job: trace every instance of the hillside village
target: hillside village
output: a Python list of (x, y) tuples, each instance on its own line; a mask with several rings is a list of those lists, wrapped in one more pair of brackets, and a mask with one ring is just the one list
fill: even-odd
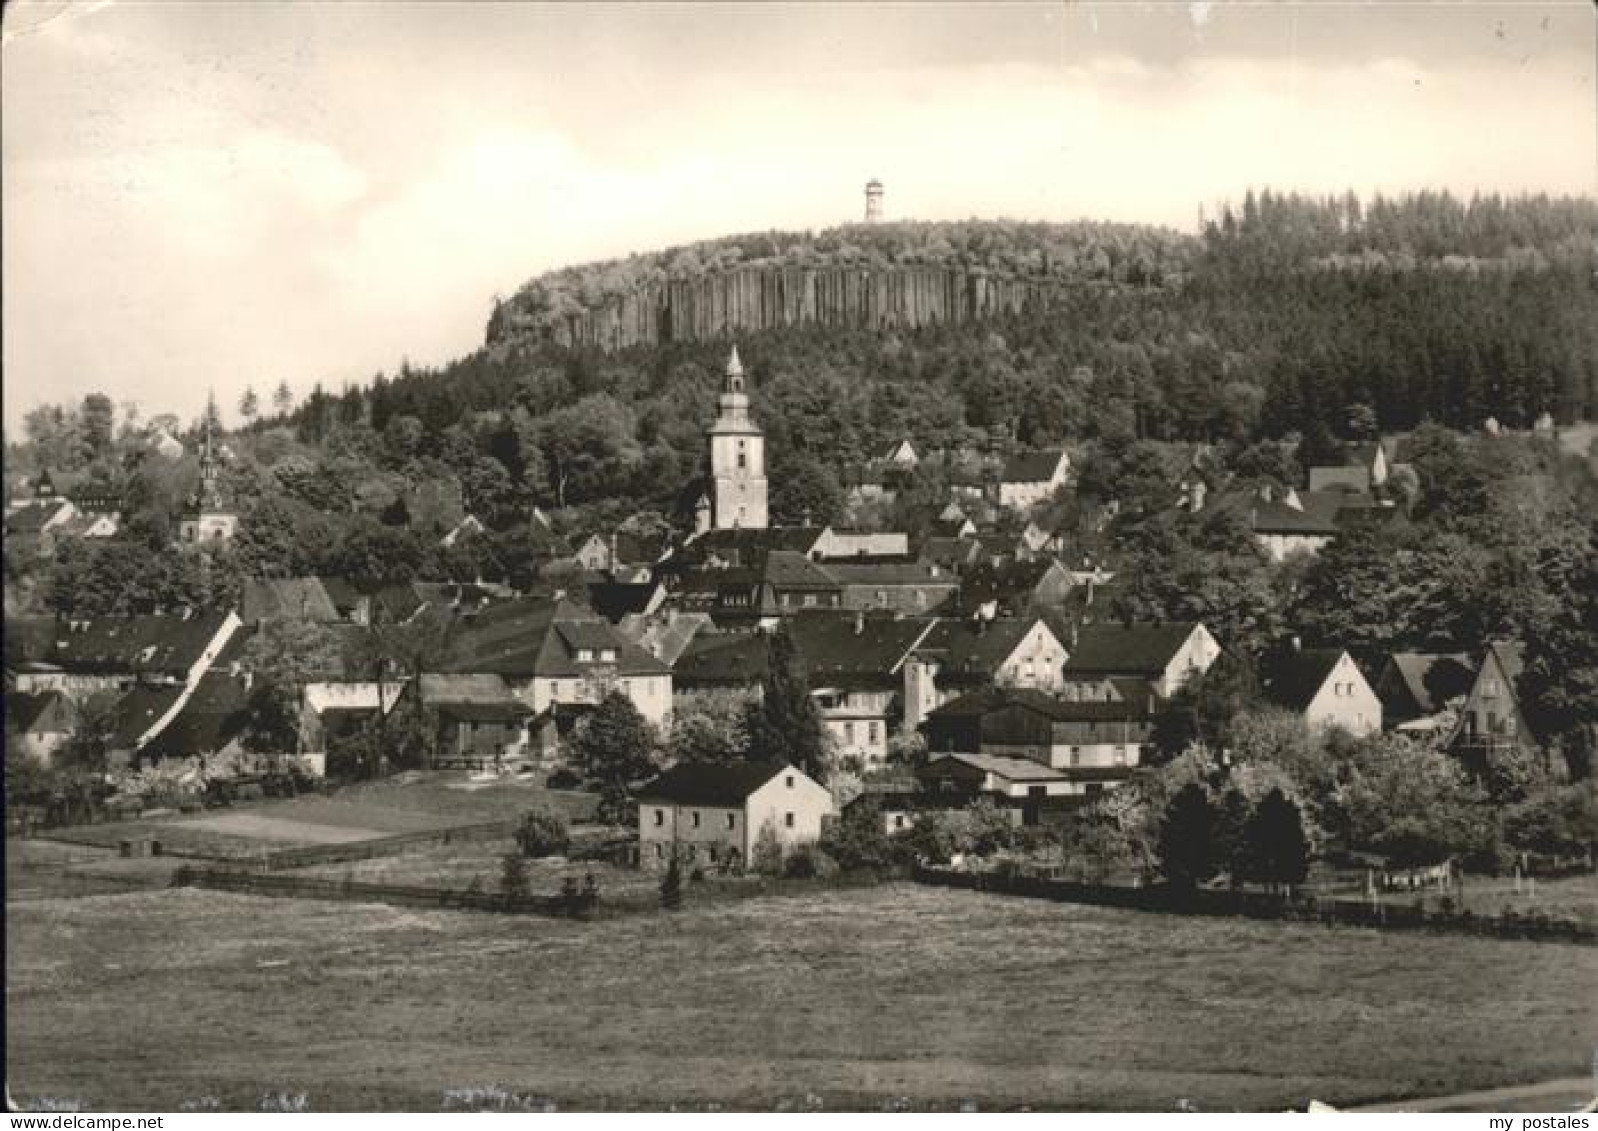
[[(603, 818), (637, 829), (628, 858), (643, 867), (739, 870), (810, 858), (848, 822), (912, 839), (922, 859), (950, 856), (946, 833), (980, 814), (1006, 846), (1061, 844), (1081, 874), (1149, 876), (1174, 793), (1205, 780), (1218, 805), (1286, 801), (1303, 827), (1301, 859), (1277, 880), (1302, 880), (1310, 852), (1363, 851), (1398, 867), (1467, 859), (1475, 869), (1584, 856), (1592, 850), (1591, 715), (1549, 712), (1548, 661), (1491, 624), (1463, 651), (1387, 647), (1367, 630), (1329, 631), (1325, 603), (1265, 629), (1251, 612), (1138, 617), (1152, 584), (1210, 584), (1191, 572), (1154, 582), (1150, 575), (1205, 549), (1222, 574), (1244, 564), (1269, 585), (1354, 585), (1360, 546), (1410, 522), (1444, 457), (1560, 458), (1551, 419), (1516, 437), (1491, 422), (1477, 438), (1426, 431), (1334, 446), (1335, 459), (1305, 467), (1302, 481), (1239, 475), (1215, 447), (1190, 444), (1164, 477), (1130, 458), (1091, 494), (1071, 449), (925, 449), (902, 437), (837, 475), (844, 498), (818, 506), (849, 520), (773, 523), (768, 441), (750, 397), (758, 378), (731, 346), (703, 438), (703, 473), (681, 486), (676, 516), (632, 515), (580, 538), (531, 508), (531, 572), (493, 580), (423, 567), (412, 576), (244, 575), (232, 595), (215, 580), (254, 532), (228, 496), (230, 444), (264, 441), (270, 433), (223, 438), (210, 412), (195, 434), (194, 471), (164, 568), (189, 572), (159, 596), (98, 606), (55, 589), (56, 616), (22, 615), (23, 585), (122, 531), (131, 507), (103, 482), (69, 482), (47, 466), (12, 481), (7, 513), (7, 816), (13, 830), (304, 791), (406, 771), (462, 770), (599, 793)], [(1116, 549), (1104, 533), (1136, 507), (1149, 527), (1197, 529), (1192, 548)], [(469, 555), (495, 536), (457, 501), (436, 526), (436, 562)], [(1578, 559), (1548, 632), (1592, 609), (1591, 558)], [(155, 466), (181, 467), (188, 452), (163, 428), (121, 438)], [(1430, 783), (1406, 813), (1403, 798), (1357, 797), (1399, 774)]]

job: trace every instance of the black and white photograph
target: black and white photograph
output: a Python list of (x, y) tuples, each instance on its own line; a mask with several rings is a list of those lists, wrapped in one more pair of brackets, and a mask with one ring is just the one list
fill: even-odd
[(5, 1080), (12, 1127), (195, 1128), (240, 1113), (583, 1113), (1012, 1113), (1467, 1112), (1476, 1131), (1592, 1127), (1598, 1092), (1598, 8), (1590, 0), (478, 3), (438, 0), (12, 0), (0, 16), (4, 540)]

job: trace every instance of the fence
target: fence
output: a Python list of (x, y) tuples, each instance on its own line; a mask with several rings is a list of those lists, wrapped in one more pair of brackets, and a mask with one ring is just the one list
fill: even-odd
[(1598, 945), (1598, 926), (1571, 919), (1510, 913), (1494, 916), (1476, 916), (1469, 912), (1429, 912), (1421, 908), (1348, 900), (1304, 898), (1296, 899), (1261, 892), (1198, 890), (1184, 892), (1165, 887), (1137, 888), (1089, 884), (1002, 872), (975, 872), (917, 866), (911, 876), (919, 883), (1026, 897), (1161, 913), (1218, 916), (1398, 929), (1427, 929), (1505, 938)]
[(268, 871), (274, 871), (372, 859), (397, 854), (415, 847), (433, 844), (466, 843), (512, 836), (522, 824), (518, 817), (439, 829), (425, 830), (357, 841), (271, 850), (244, 862)]
[(182, 867), (172, 875), (173, 886), (192, 886), (259, 896), (389, 904), (402, 907), (435, 910), (465, 910), (553, 916), (572, 915), (588, 909), (593, 903), (579, 895), (574, 899), (563, 895), (506, 897), (503, 893), (330, 879), (226, 868), (202, 868)]

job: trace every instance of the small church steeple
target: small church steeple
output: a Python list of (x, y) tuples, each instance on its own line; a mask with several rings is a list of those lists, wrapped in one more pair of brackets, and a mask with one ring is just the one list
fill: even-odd
[(214, 447), (213, 426), (218, 417), (213, 391), (209, 396), (202, 424), (202, 436), (199, 459), (199, 482), (180, 523), (180, 540), (185, 543), (204, 545), (228, 541), (237, 530), (237, 515), (227, 508), (221, 495), (218, 466)]
[(721, 529), (738, 527), (764, 529), (768, 524), (763, 432), (752, 418), (743, 367), (735, 344), (729, 355), (724, 374), (723, 390), (719, 398), (717, 418), (707, 432), (710, 461), (710, 525)]

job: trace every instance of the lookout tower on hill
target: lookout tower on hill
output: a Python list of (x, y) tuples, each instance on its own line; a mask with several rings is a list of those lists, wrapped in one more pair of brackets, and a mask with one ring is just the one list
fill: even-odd
[(878, 223), (882, 218), (882, 211), (884, 191), (882, 183), (877, 178), (873, 178), (865, 185), (865, 223)]
[(734, 345), (727, 363), (717, 419), (708, 431), (711, 476), (710, 519), (714, 528), (766, 528), (768, 524), (763, 432), (751, 418), (743, 368)]

